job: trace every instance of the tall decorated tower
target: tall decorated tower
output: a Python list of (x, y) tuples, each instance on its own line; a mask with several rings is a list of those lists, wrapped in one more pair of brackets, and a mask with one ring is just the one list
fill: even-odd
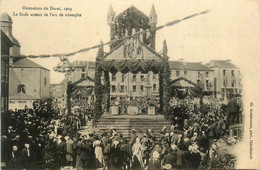
[[(111, 40), (114, 40), (116, 38), (115, 35), (115, 12), (112, 7), (110, 4), (107, 16), (107, 23), (110, 27), (110, 36)], [(110, 49), (113, 49), (113, 45), (114, 44), (110, 45)]]
[(155, 30), (157, 23), (157, 15), (153, 4), (150, 12), (149, 19), (149, 20), (151, 27), (151, 41), (150, 39), (151, 45), (149, 46), (153, 49), (155, 49), (155, 42), (156, 28)]
[[(129, 36), (134, 34), (140, 31), (145, 31), (145, 33), (144, 34), (140, 36), (142, 41), (151, 48), (155, 50), (155, 38), (157, 19), (157, 14), (156, 14), (154, 6), (153, 5), (149, 16), (149, 17), (145, 14), (132, 5), (132, 6), (127, 9), (115, 17), (115, 12), (111, 6), (110, 5), (107, 17), (107, 22), (110, 27), (110, 32), (111, 40), (120, 39), (126, 36)], [(110, 47), (111, 50), (118, 46), (122, 41), (118, 40), (118, 41), (113, 42)]]

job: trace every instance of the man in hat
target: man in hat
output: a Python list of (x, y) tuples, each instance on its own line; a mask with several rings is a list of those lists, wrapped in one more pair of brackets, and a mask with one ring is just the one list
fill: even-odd
[(151, 145), (149, 139), (148, 140), (148, 135), (145, 133), (144, 133), (142, 138), (141, 141), (141, 145), (142, 153), (143, 157), (144, 165), (147, 165), (149, 162), (149, 150)]
[(57, 146), (57, 151), (59, 163), (60, 166), (62, 167), (66, 165), (66, 154), (67, 148), (66, 141), (63, 136), (62, 138), (61, 136), (60, 141)]

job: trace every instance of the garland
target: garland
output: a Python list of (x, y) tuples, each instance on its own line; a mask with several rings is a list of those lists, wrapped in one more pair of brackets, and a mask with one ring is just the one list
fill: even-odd
[(163, 100), (164, 104), (163, 107), (163, 112), (166, 119), (168, 119), (170, 114), (170, 106), (171, 92), (170, 79), (171, 75), (171, 71), (169, 67), (168, 57), (167, 59), (165, 56), (164, 62), (165, 62), (164, 66), (163, 75)]
[(159, 97), (160, 97), (159, 101), (160, 99), (159, 104), (160, 104), (159, 113), (162, 114), (163, 112), (163, 102), (164, 104), (163, 99), (163, 94), (164, 90), (163, 85), (163, 74), (161, 70), (159, 73)]
[(94, 117), (97, 118), (99, 118), (102, 114), (102, 106), (103, 90), (102, 86), (101, 81), (102, 72), (101, 61), (104, 55), (103, 46), (100, 46), (99, 50), (98, 50), (96, 59), (95, 68), (95, 97), (96, 95), (95, 108)]
[(105, 84), (106, 98), (106, 111), (109, 112), (110, 110), (110, 84), (109, 75), (109, 71), (104, 71), (104, 78)]

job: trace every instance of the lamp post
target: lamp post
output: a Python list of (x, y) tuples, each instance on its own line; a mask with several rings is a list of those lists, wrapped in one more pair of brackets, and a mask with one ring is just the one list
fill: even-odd
[(70, 114), (70, 109), (68, 104), (68, 100), (71, 100), (67, 97), (69, 97), (68, 92), (69, 79), (68, 76), (75, 70), (74, 66), (73, 68), (67, 57), (63, 56), (61, 57), (60, 58), (60, 63), (55, 67), (52, 69), (56, 72), (63, 73), (65, 73), (65, 87), (64, 91), (65, 105), (67, 114)]

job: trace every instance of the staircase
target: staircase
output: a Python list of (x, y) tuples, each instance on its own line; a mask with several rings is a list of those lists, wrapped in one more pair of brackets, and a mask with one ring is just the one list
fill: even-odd
[[(123, 134), (124, 137), (130, 137), (131, 129), (135, 129), (137, 133), (144, 133), (147, 129), (152, 129), (154, 134), (155, 134), (156, 139), (158, 139), (163, 126), (167, 126), (168, 129), (171, 125), (171, 123), (164, 118), (163, 115), (137, 115), (133, 116), (129, 115), (106, 115), (97, 120), (96, 127), (97, 129), (102, 130), (108, 131), (112, 127), (116, 129), (119, 134)], [(84, 131), (84, 128), (81, 130)]]

